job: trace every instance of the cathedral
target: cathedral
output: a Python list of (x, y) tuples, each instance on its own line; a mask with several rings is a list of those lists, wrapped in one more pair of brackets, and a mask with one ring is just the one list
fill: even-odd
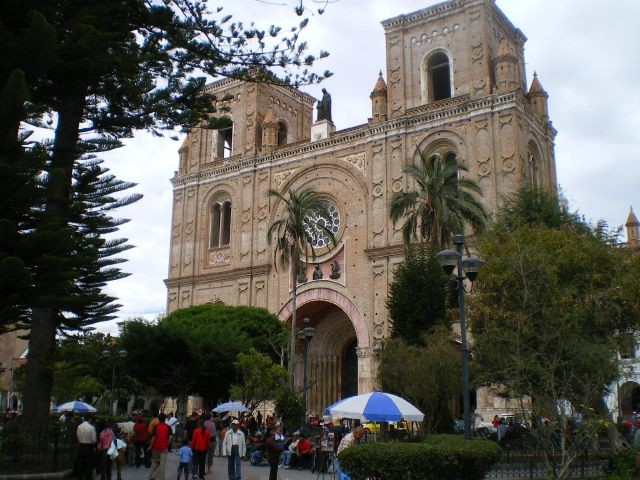
[[(274, 252), (266, 237), (269, 226), (283, 215), (283, 206), (267, 193), (270, 188), (282, 191), (307, 187), (323, 193), (330, 217), (310, 219), (307, 228), (318, 256), (304, 265), (299, 280), (296, 313), (298, 330), (306, 317), (316, 330), (309, 347), (308, 368), (311, 385), (308, 395), (308, 412), (318, 414), (338, 399), (375, 389), (375, 352), (391, 331), (385, 303), (394, 268), (403, 258), (402, 222), (395, 225), (389, 220), (389, 204), (392, 194), (412, 187), (402, 168), (415, 162), (418, 152), (454, 157), (468, 170), (462, 173), (480, 184), (486, 209), (495, 213), (505, 195), (525, 183), (556, 189), (554, 130), (547, 112), (547, 94), (535, 74), (528, 83), (525, 69), (524, 34), (510, 22), (492, 0), (452, 0), (382, 21), (386, 43), (386, 73), (372, 79), (371, 111), (368, 123), (337, 131), (332, 121), (330, 95), (325, 91), (315, 122), (316, 98), (294, 88), (223, 79), (205, 87), (221, 101), (229, 126), (219, 130), (192, 129), (179, 150), (179, 167), (173, 179), (173, 214), (168, 279), (167, 312), (207, 302), (264, 307), (290, 325), (292, 313), (290, 272), (273, 266)], [(480, 390), (475, 397), (476, 409), (486, 417), (506, 409), (503, 399)], [(329, 250), (326, 235), (314, 225), (320, 220), (335, 234), (336, 246)], [(297, 362), (296, 384), (302, 385), (302, 362)]]

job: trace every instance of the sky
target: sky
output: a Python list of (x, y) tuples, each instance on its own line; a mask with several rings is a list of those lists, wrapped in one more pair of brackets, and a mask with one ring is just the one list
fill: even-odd
[[(640, 215), (640, 30), (637, 23), (640, 16), (640, 0), (497, 0), (497, 4), (512, 22), (528, 39), (525, 48), (527, 83), (531, 82), (534, 70), (549, 96), (549, 115), (558, 132), (555, 151), (558, 182), (572, 210), (577, 210), (589, 220), (605, 219), (611, 227), (624, 225), (631, 205)], [(129, 261), (121, 266), (132, 275), (108, 285), (107, 291), (120, 299), (119, 320), (142, 316), (152, 320), (166, 311), (166, 290), (163, 281), (167, 276), (172, 193), (170, 180), (178, 166), (178, 149), (184, 136), (178, 142), (141, 133), (126, 142), (124, 147), (104, 155), (105, 163), (118, 178), (138, 183), (134, 191), (144, 193), (144, 199), (119, 211), (118, 216), (131, 219), (119, 232), (137, 247), (124, 254)], [(440, 3), (432, 0), (332, 0), (321, 15), (314, 12), (326, 2), (304, 1), (311, 19), (303, 35), (312, 53), (327, 49), (331, 55), (317, 64), (317, 71), (331, 70), (334, 75), (320, 85), (304, 87), (304, 91), (317, 98), (322, 96), (321, 89), (326, 88), (332, 94), (332, 116), (338, 130), (365, 123), (371, 112), (370, 94), (380, 70), (386, 73), (384, 34), (380, 21)], [(229, 0), (209, 2), (211, 9), (219, 4), (236, 20), (266, 28), (270, 25), (293, 26), (300, 20), (293, 12), (295, 0)], [(101, 332), (117, 333), (115, 321), (96, 325)]]

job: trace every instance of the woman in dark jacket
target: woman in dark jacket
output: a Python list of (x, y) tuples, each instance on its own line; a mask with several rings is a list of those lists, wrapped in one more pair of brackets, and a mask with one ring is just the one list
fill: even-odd
[(279, 458), (281, 453), (283, 449), (275, 438), (274, 431), (271, 427), (266, 430), (266, 439), (264, 445), (265, 451), (270, 468), (269, 480), (277, 480), (278, 466)]

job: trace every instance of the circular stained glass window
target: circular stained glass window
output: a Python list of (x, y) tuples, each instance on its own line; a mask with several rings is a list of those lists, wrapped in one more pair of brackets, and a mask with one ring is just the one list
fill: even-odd
[(310, 240), (312, 248), (322, 248), (328, 246), (330, 242), (330, 238), (327, 232), (328, 229), (336, 237), (340, 228), (340, 214), (336, 206), (327, 201), (326, 205), (328, 217), (323, 216), (315, 213), (306, 217), (304, 228)]

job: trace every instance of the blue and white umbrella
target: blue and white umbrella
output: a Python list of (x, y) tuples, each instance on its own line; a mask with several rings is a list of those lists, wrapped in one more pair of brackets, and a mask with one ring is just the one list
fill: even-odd
[(90, 404), (78, 401), (72, 401), (64, 403), (58, 405), (53, 408), (53, 411), (58, 412), (67, 412), (90, 413), (94, 413), (98, 410)]
[(222, 412), (248, 412), (249, 410), (242, 404), (238, 402), (226, 402), (220, 404), (213, 409), (213, 412), (219, 413)]
[(365, 394), (359, 395), (347, 398), (337, 402), (327, 407), (325, 413), (334, 417), (349, 418), (371, 421), (399, 421), (402, 419), (409, 421), (422, 421), (424, 417), (423, 413), (410, 403), (402, 398), (391, 394), (380, 392), (372, 392)]

